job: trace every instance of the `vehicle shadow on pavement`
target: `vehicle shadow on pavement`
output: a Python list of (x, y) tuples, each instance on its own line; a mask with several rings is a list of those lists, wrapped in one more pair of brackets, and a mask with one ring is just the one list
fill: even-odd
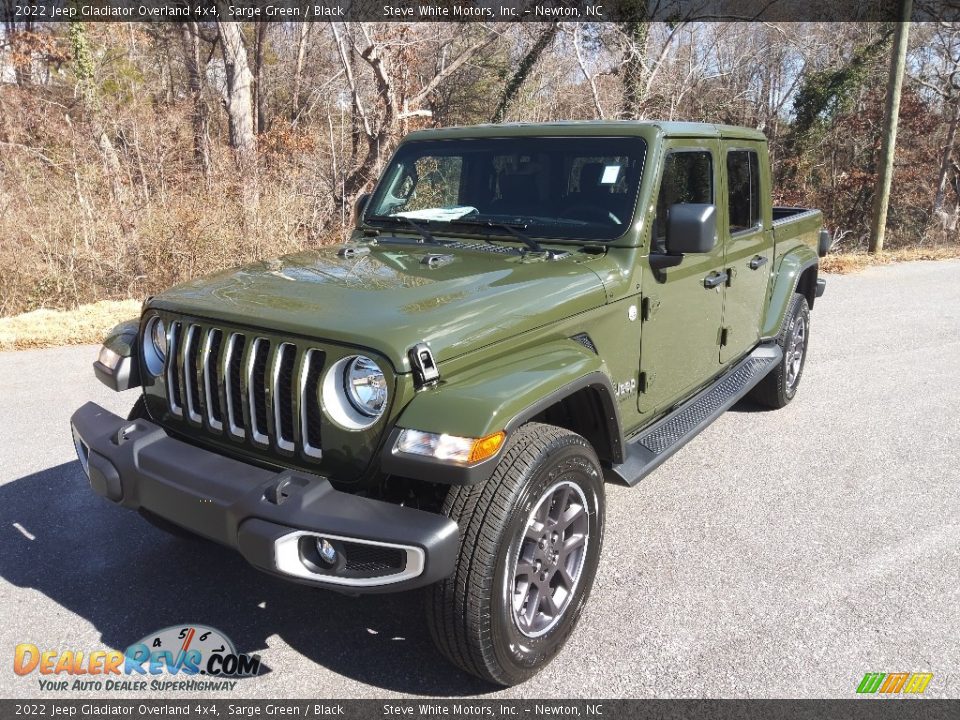
[[(497, 689), (451, 666), (434, 648), (429, 638), (419, 591), (355, 598), (277, 580), (252, 568), (236, 553), (213, 543), (173, 538), (151, 526), (136, 513), (112, 505), (91, 492), (77, 461), (50, 468), (0, 486), (0, 575), (14, 585), (38, 590), (69, 611), (91, 622), (100, 632), (104, 645), (121, 651), (149, 633), (175, 624), (200, 623), (216, 627), (232, 639), (240, 652), (261, 653), (273, 673), (293, 674), (278, 687), (279, 694), (350, 696), (338, 687), (322, 687), (320, 674), (313, 675), (304, 658), (358, 682), (391, 691), (422, 695), (479, 695)], [(304, 657), (290, 661), (269, 652), (268, 639), (275, 634)]]
[(771, 412), (771, 408), (764, 406), (748, 397), (746, 397), (737, 401), (727, 412), (742, 413), (762, 413)]

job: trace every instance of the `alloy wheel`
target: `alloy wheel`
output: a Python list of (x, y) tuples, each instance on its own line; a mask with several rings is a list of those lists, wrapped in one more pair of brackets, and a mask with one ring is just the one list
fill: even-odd
[(513, 567), (513, 617), (519, 631), (527, 637), (538, 637), (545, 634), (556, 625), (571, 602), (582, 573), (589, 537), (589, 520), (587, 500), (580, 486), (570, 481), (561, 481), (547, 489), (541, 496), (528, 517), (523, 536)]
[(786, 384), (788, 389), (792, 390), (798, 381), (803, 362), (807, 338), (806, 319), (800, 314), (796, 319), (786, 353), (786, 363), (787, 369)]

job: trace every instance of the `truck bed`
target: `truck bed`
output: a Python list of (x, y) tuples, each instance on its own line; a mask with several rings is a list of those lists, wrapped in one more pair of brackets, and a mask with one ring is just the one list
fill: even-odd
[(772, 211), (773, 225), (795, 219), (799, 219), (799, 216), (809, 213), (813, 213), (820, 214), (820, 211), (813, 209), (797, 207), (781, 206), (773, 206)]

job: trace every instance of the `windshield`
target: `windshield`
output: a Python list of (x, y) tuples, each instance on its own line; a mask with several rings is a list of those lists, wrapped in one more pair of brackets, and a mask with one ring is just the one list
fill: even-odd
[[(391, 162), (365, 211), (366, 222), (378, 224), (377, 216), (400, 216), (435, 225), (449, 224), (453, 229), (468, 233), (488, 223), (493, 232), (497, 223), (521, 227), (528, 236), (583, 240), (613, 240), (624, 234), (630, 225), (636, 203), (646, 146), (639, 137), (510, 137), (408, 142), (401, 147)], [(457, 226), (458, 219), (470, 222)]]

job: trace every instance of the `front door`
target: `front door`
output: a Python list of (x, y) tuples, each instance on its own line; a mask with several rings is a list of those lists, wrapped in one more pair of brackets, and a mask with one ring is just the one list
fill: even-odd
[(650, 242), (649, 258), (643, 258), (640, 384), (638, 407), (643, 414), (667, 410), (718, 372), (719, 333), (722, 314), (724, 283), (716, 281), (723, 269), (723, 245), (718, 242), (711, 251), (704, 253), (688, 253), (679, 258), (666, 255), (666, 223), (668, 209), (676, 203), (716, 203), (716, 189), (720, 188), (719, 140), (677, 139), (667, 145)]
[(730, 277), (724, 300), (722, 340), (719, 357), (720, 363), (726, 363), (750, 351), (758, 341), (774, 250), (772, 223), (768, 203), (765, 211), (761, 198), (769, 197), (770, 180), (768, 163), (761, 142), (723, 141), (722, 148), (726, 171), (724, 181), (724, 210), (720, 215), (720, 236), (724, 241), (725, 265)]

